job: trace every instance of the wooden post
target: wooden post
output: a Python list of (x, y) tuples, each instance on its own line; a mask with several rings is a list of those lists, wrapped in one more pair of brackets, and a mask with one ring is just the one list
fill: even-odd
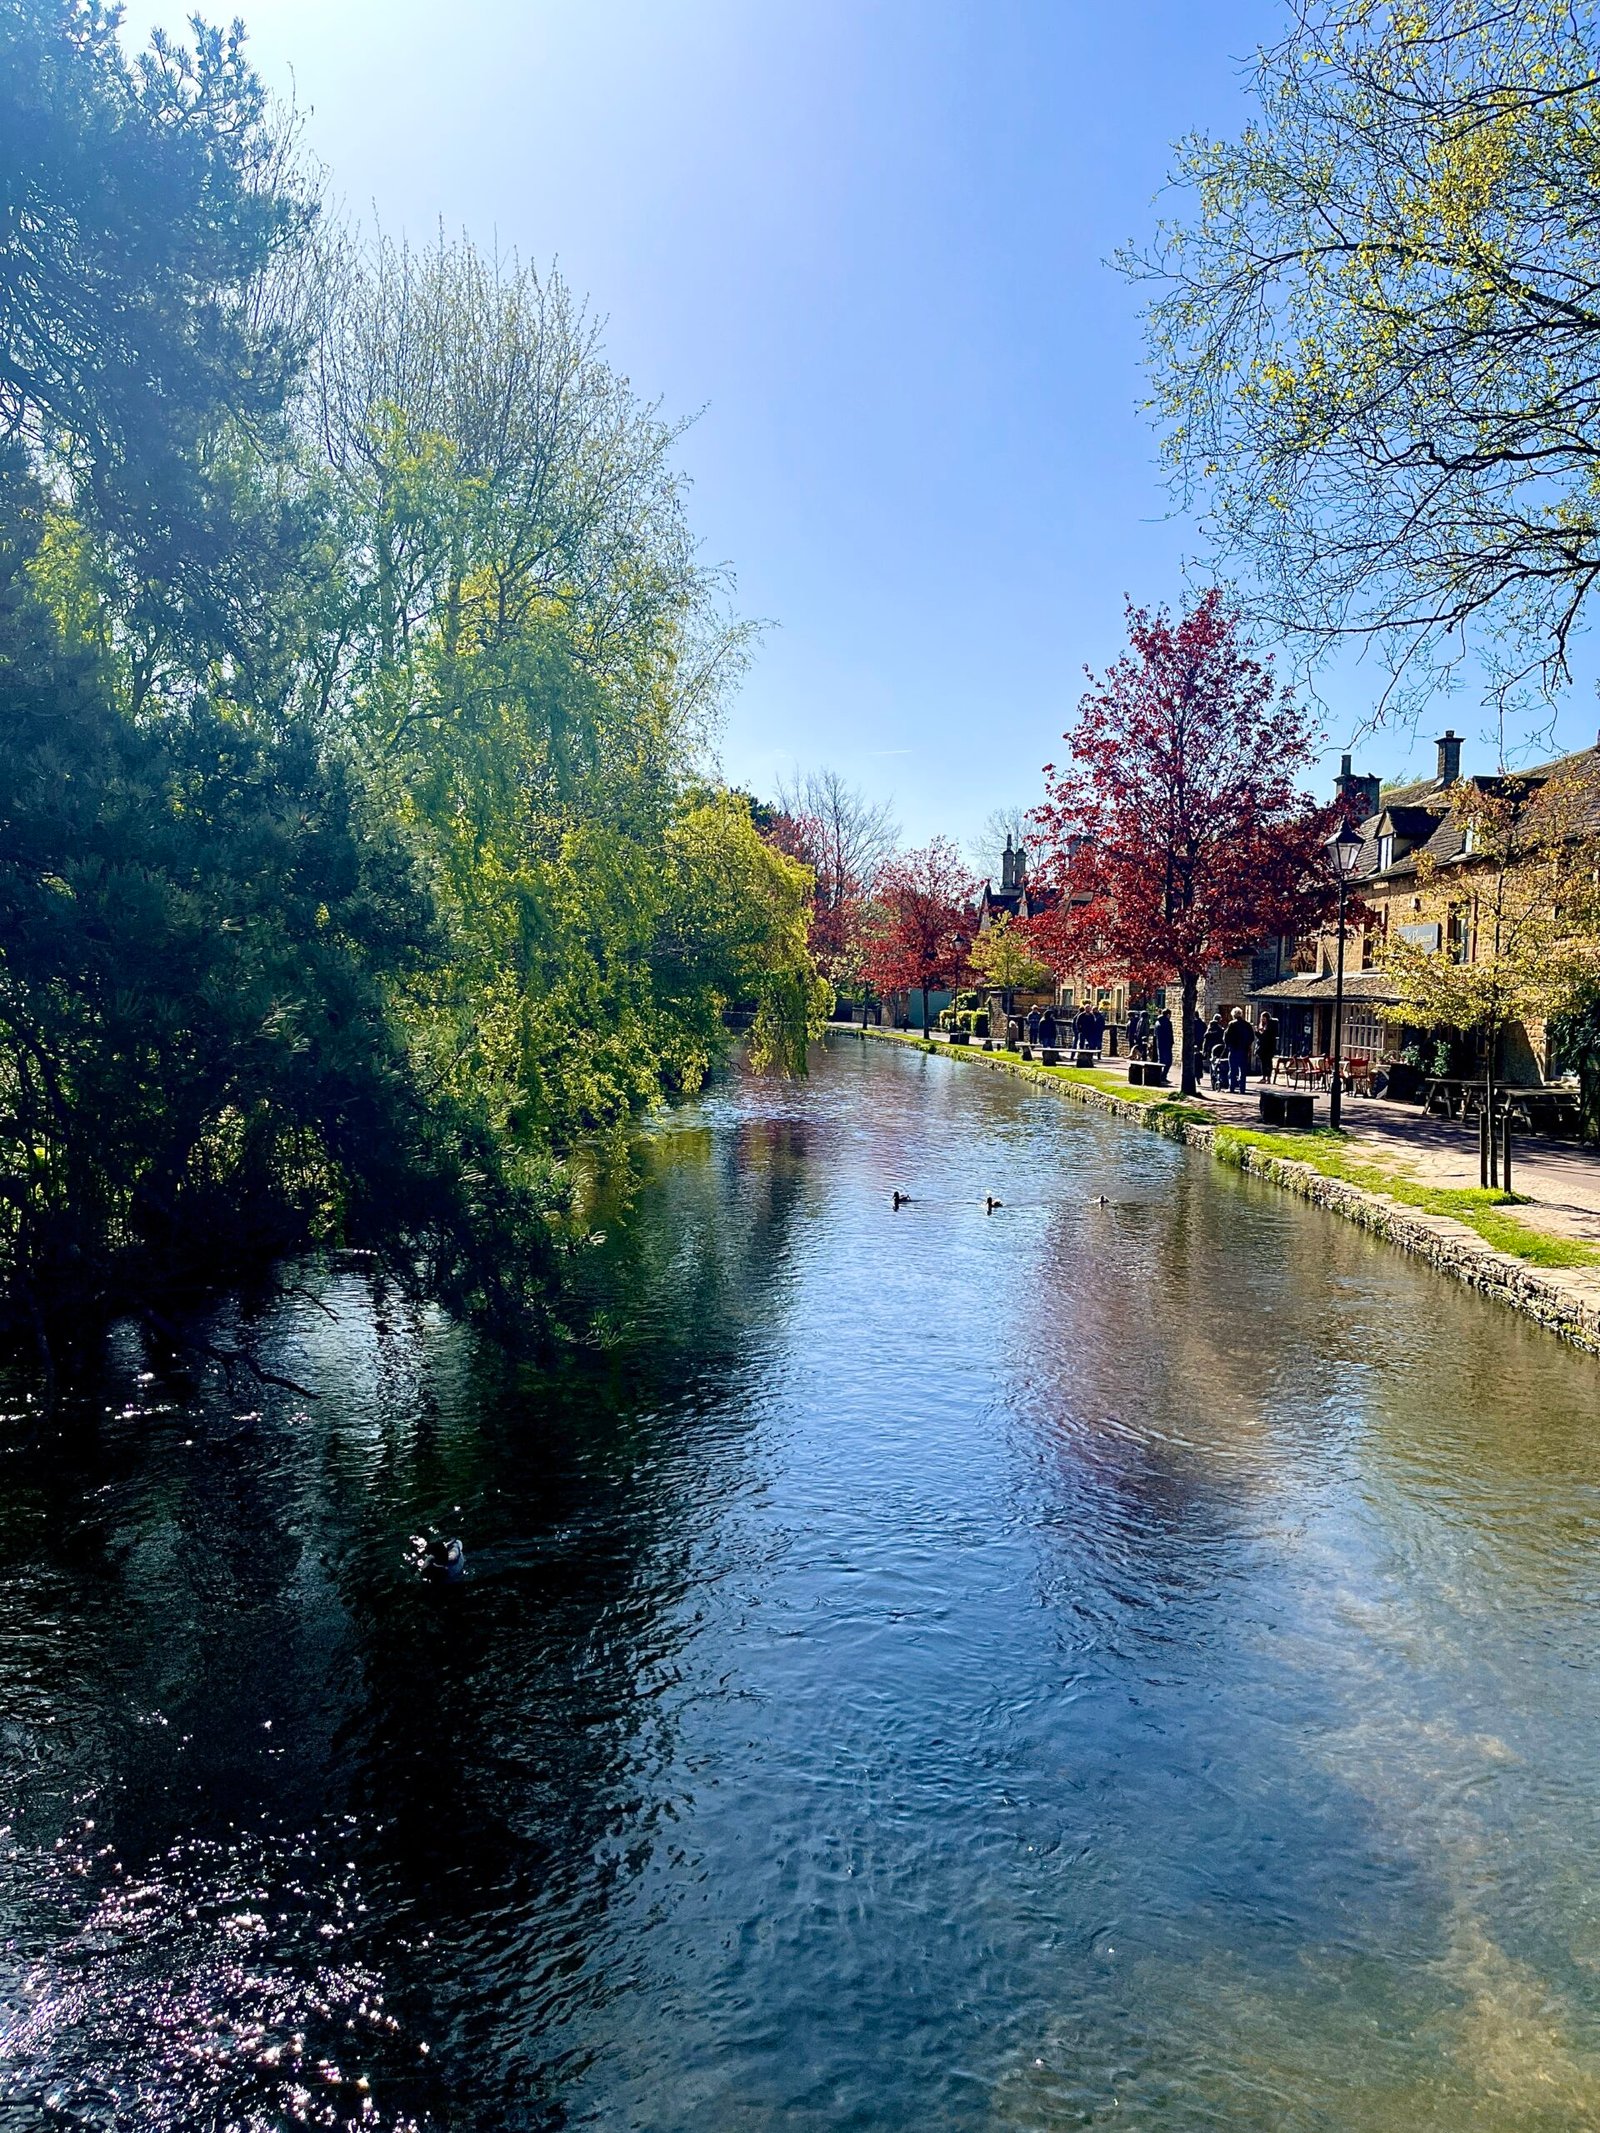
[(1512, 1125), (1509, 1104), (1503, 1118), (1503, 1162), (1501, 1183), (1505, 1192), (1509, 1195), (1512, 1187)]
[(1486, 1110), (1480, 1110), (1480, 1188), (1487, 1190), (1489, 1185), (1489, 1168), (1490, 1120)]

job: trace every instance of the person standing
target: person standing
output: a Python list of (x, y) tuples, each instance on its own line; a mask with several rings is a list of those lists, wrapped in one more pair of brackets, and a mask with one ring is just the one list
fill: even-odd
[(1275, 1018), (1264, 1008), (1259, 1015), (1256, 1033), (1256, 1047), (1260, 1074), (1264, 1081), (1271, 1081), (1278, 1045), (1278, 1027)]
[(1164, 1006), (1156, 1018), (1154, 1029), (1154, 1042), (1157, 1061), (1164, 1074), (1170, 1072), (1174, 1054), (1174, 1030), (1170, 1012)]
[(1224, 1042), (1227, 1058), (1227, 1087), (1231, 1093), (1244, 1093), (1246, 1085), (1254, 1034), (1241, 1008), (1234, 1007), (1225, 1029)]
[(1026, 1029), (1027, 1039), (1031, 1046), (1039, 1042), (1040, 1012), (1036, 1004), (1030, 1009), (1026, 1018)]

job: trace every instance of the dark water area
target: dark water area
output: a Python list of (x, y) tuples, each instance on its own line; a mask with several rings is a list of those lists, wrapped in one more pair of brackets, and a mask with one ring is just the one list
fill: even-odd
[[(346, 1273), (216, 1324), (320, 1397), (166, 1377), (123, 1335), (89, 1406), (29, 1450), (22, 1391), (7, 1400), (0, 1461), (0, 2133), (26, 2128), (754, 2129), (1563, 2129), (1600, 2126), (1599, 1377), (1596, 1364), (1333, 1219), (1171, 1145), (969, 1064), (844, 1041), (797, 1087), (736, 1076), (644, 1137), (642, 1188), (586, 1265), (611, 1320), (605, 1355), (541, 1377)], [(465, 1536), (469, 1575), (457, 1586), (419, 1575), (409, 1537), (431, 1529)]]

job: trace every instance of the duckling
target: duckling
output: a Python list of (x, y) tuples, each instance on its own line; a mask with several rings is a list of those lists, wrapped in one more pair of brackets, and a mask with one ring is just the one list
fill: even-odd
[(1096, 1204), (1103, 1206), (1107, 1206), (1109, 1202), (1106, 1195), (1102, 1193), (1097, 1195)]
[(904, 1205), (910, 1204), (911, 1196), (895, 1188), (892, 1197), (892, 1208), (897, 1211)]
[(457, 1536), (447, 1541), (438, 1537), (428, 1539), (424, 1555), (425, 1568), (434, 1576), (449, 1582), (459, 1581), (464, 1574), (465, 1561), (463, 1541)]
[(1004, 1203), (999, 1199), (991, 1194), (986, 1197), (986, 1213), (991, 1215), (998, 1209), (1003, 1208)]

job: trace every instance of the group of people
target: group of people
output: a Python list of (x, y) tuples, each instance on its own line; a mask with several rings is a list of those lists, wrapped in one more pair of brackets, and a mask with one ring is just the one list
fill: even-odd
[[(1195, 1014), (1195, 1054), (1212, 1078), (1212, 1087), (1242, 1092), (1252, 1072), (1268, 1082), (1278, 1053), (1278, 1021), (1264, 1009), (1253, 1025), (1241, 1006), (1228, 1010), (1217, 1008), (1209, 1023), (1201, 1013)], [(1066, 1038), (1078, 1052), (1100, 1052), (1105, 1046), (1105, 1016), (1099, 1007), (1080, 1007), (1070, 1018), (1034, 1008), (1024, 1024), (1029, 1045), (1053, 1045)], [(1170, 1070), (1177, 1037), (1169, 1009), (1134, 1008), (1129, 1011), (1129, 1058), (1155, 1061)]]
[(1065, 1040), (1074, 1050), (1098, 1053), (1103, 1051), (1107, 1021), (1105, 1013), (1099, 1009), (1085, 1005), (1069, 1018), (1064, 1015), (1060, 1018), (1048, 1008), (1042, 1012), (1037, 1006), (1030, 1010), (1023, 1026), (1028, 1044), (1052, 1048)]
[(1253, 1027), (1241, 1007), (1234, 1007), (1226, 1016), (1219, 1006), (1208, 1024), (1198, 1012), (1195, 1018), (1195, 1040), (1197, 1052), (1206, 1062), (1213, 1085), (1238, 1093), (1244, 1092), (1249, 1074), (1254, 1070), (1263, 1079), (1270, 1079), (1277, 1053), (1278, 1027), (1275, 1018), (1264, 1009)]
[(1175, 1045), (1175, 1031), (1170, 1011), (1164, 1006), (1154, 1015), (1146, 1008), (1130, 1009), (1128, 1024), (1129, 1053), (1131, 1058), (1146, 1061), (1153, 1059), (1165, 1070), (1169, 1070), (1173, 1061)]
[[(1209, 1021), (1197, 1012), (1193, 1026), (1194, 1055), (1205, 1065), (1214, 1087), (1243, 1092), (1252, 1073), (1269, 1080), (1278, 1049), (1278, 1026), (1274, 1017), (1264, 1009), (1253, 1026), (1241, 1007), (1225, 1011), (1219, 1007)], [(1086, 1005), (1069, 1017), (1033, 1007), (1022, 1024), (1028, 1044), (1050, 1047), (1064, 1041), (1079, 1051), (1102, 1051), (1107, 1019), (1103, 1011)], [(1157, 1063), (1169, 1071), (1174, 1060), (1176, 1033), (1171, 1012), (1164, 1006), (1156, 1012), (1139, 1006), (1130, 1011), (1127, 1027), (1129, 1057)]]

